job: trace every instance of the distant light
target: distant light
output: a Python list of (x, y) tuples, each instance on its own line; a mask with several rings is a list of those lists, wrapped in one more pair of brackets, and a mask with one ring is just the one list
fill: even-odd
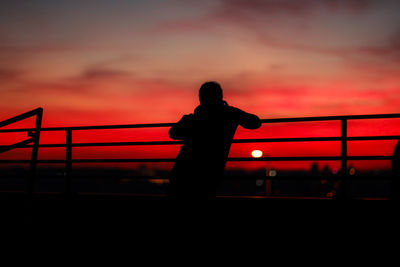
[(260, 150), (253, 150), (251, 153), (252, 157), (255, 158), (261, 158), (263, 156), (263, 152)]
[(337, 174), (339, 172), (338, 168), (333, 168), (332, 172), (333, 174)]
[(325, 195), (329, 198), (333, 198), (336, 194), (336, 192), (334, 191), (330, 191), (332, 192), (329, 192)]
[(275, 170), (270, 170), (269, 172), (269, 176), (274, 177), (277, 175), (277, 171)]
[(356, 171), (356, 169), (354, 168), (350, 168), (349, 173), (351, 175), (355, 175)]
[(256, 186), (262, 186), (264, 184), (264, 180), (260, 179), (257, 179), (256, 182)]

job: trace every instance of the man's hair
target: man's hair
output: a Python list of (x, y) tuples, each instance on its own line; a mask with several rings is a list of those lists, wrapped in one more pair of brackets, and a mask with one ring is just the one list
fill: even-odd
[(223, 102), (223, 92), (221, 87), (219, 83), (212, 81), (208, 81), (210, 82), (206, 82), (200, 87), (199, 94), (200, 103), (203, 104), (218, 104)]

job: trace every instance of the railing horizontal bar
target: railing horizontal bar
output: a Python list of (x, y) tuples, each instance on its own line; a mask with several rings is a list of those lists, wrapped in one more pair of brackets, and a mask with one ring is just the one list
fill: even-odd
[(6, 146), (0, 146), (0, 153), (6, 152), (13, 149), (22, 147), (27, 145), (28, 144), (33, 142), (33, 138), (28, 138), (30, 139), (27, 139), (23, 141), (16, 143), (12, 145)]
[[(183, 144), (183, 142), (181, 141), (145, 141), (141, 142), (115, 142), (93, 143), (77, 143), (70, 145), (73, 147), (85, 147), (104, 146), (128, 146), (149, 145), (176, 145)], [(42, 144), (38, 147), (47, 148), (65, 147), (68, 145), (64, 144)], [(16, 148), (30, 148), (33, 146), (31, 145), (26, 145), (24, 146), (20, 146)], [(0, 146), (0, 148), (2, 147), (4, 146)]]
[[(228, 161), (236, 162), (241, 161), (304, 161), (336, 161), (342, 158), (339, 156), (319, 156), (311, 157), (275, 157), (253, 158), (241, 157), (233, 158), (229, 158)], [(72, 162), (75, 163), (118, 163), (141, 162), (175, 162), (175, 158), (158, 158), (150, 159), (145, 159), (73, 159)], [(393, 156), (348, 156), (346, 160), (391, 160)], [(0, 160), (0, 163), (29, 163), (29, 160)], [(38, 163), (65, 163), (67, 160), (38, 160)]]
[[(44, 109), (42, 108), (38, 108), (33, 110), (32, 110), (28, 112), (24, 113), (14, 117), (0, 122), (0, 127), (4, 127), (5, 126), (25, 119), (36, 115)], [(32, 130), (35, 130), (35, 128), (32, 128)]]
[[(0, 160), (0, 164), (19, 164), (30, 163), (30, 160)], [(37, 160), (37, 163), (43, 163), (54, 164), (58, 164), (58, 163), (62, 164), (66, 162), (66, 160), (61, 160), (63, 159), (57, 160), (49, 160), (45, 159), (47, 160)]]
[[(286, 118), (264, 119), (261, 120), (262, 123), (273, 123), (296, 122), (319, 121), (341, 120), (344, 119), (350, 120), (365, 119), (381, 119), (400, 118), (400, 112), (395, 114), (383, 114), (361, 115), (334, 116), (305, 117), (297, 118)], [(142, 128), (157, 127), (170, 127), (176, 123), (152, 123), (150, 124), (132, 124), (110, 125), (88, 126), (59, 127), (55, 127), (41, 128), (41, 131), (54, 131), (77, 130), (89, 130), (112, 129)], [(33, 128), (25, 128), (23, 129), (0, 129), (0, 133), (11, 132), (23, 132), (36, 130)], [(15, 118), (13, 118), (2, 122), (2, 123), (6, 122)], [(37, 112), (38, 109), (30, 112)], [(29, 112), (25, 114), (34, 114)], [(16, 117), (24, 116), (24, 114)], [(0, 127), (4, 125), (0, 124)]]
[(72, 147), (79, 147), (98, 146), (130, 146), (149, 145), (176, 145), (183, 144), (183, 142), (181, 141), (142, 141), (138, 142), (114, 142), (94, 143), (78, 143), (72, 144)]
[[(309, 156), (307, 157), (275, 157), (253, 158), (229, 158), (228, 161), (315, 161), (319, 160), (326, 161), (334, 161), (341, 160), (341, 156)], [(393, 156), (349, 156), (348, 155), (347, 160), (391, 160)]]
[[(304, 138), (275, 138), (253, 139), (237, 139), (233, 140), (233, 143), (252, 143), (285, 142), (303, 142), (326, 141), (340, 141), (340, 137), (308, 137)], [(127, 146), (150, 145), (179, 145), (184, 143), (181, 141), (142, 141), (140, 142), (112, 142), (90, 143), (78, 143), (72, 144), (72, 147), (83, 147), (106, 146)], [(368, 136), (364, 137), (347, 137), (348, 141), (362, 141), (385, 140), (396, 140), (400, 139), (400, 136)], [(39, 147), (46, 148), (66, 147), (66, 144), (40, 144)], [(12, 147), (15, 148), (32, 148), (32, 145), (17, 144)], [(2, 148), (10, 147), (8, 146), (0, 146), (0, 152)]]
[(395, 135), (397, 136), (372, 136), (354, 137), (348, 137), (347, 140), (350, 141), (365, 141), (382, 140), (396, 140), (400, 139), (400, 135)]
[[(74, 163), (120, 163), (139, 162), (173, 162), (176, 160), (174, 159), (163, 159), (157, 158), (159, 159), (75, 159), (71, 161)], [(64, 163), (67, 161), (62, 159), (58, 160), (42, 159), (44, 160), (39, 160), (36, 162), (41, 163), (56, 164), (60, 163)], [(30, 163), (30, 160), (0, 160), (0, 164), (3, 163)]]
[(350, 160), (392, 160), (393, 158), (393, 156), (348, 156), (347, 159)]
[(73, 159), (72, 162), (75, 163), (97, 163), (95, 162), (104, 163), (120, 163), (139, 162), (175, 162), (175, 159), (171, 158), (156, 158), (152, 159)]
[(340, 137), (307, 137), (303, 138), (273, 138), (253, 139), (237, 139), (233, 140), (233, 143), (254, 143), (273, 142), (299, 142), (318, 141), (340, 141)]
[[(53, 127), (41, 128), (41, 131), (56, 131), (77, 130), (94, 130), (115, 129), (119, 129), (140, 128), (144, 128), (165, 127), (170, 127), (175, 124), (173, 123), (156, 123), (152, 124), (137, 124), (115, 125), (110, 125), (88, 126), (84, 126), (62, 127)], [(0, 132), (23, 132), (35, 130), (34, 128), (22, 128), (18, 129), (1, 129)]]
[[(339, 137), (305, 137), (303, 138), (275, 138), (253, 139), (237, 139), (233, 140), (233, 143), (252, 143), (273, 142), (301, 142), (328, 141), (339, 141), (342, 139)], [(395, 140), (400, 139), (400, 135), (395, 135), (397, 136), (376, 136), (354, 137), (349, 137), (346, 139), (350, 141), (367, 140)]]

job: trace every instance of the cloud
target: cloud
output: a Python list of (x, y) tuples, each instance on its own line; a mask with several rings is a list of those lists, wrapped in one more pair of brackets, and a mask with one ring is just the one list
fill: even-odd
[[(299, 40), (293, 39), (289, 40), (283, 39), (271, 33), (257, 21), (257, 17), (266, 16), (290, 15), (292, 17), (299, 17), (304, 18), (318, 8), (323, 8), (331, 12), (344, 12), (361, 13), (366, 12), (372, 9), (373, 5), (384, 5), (389, 3), (385, 2), (381, 3), (368, 0), (352, 0), (348, 1), (336, 0), (299, 0), (295, 1), (285, 0), (223, 0), (222, 5), (218, 12), (221, 18), (246, 28), (254, 33), (258, 41), (266, 46), (279, 48), (296, 50), (337, 56), (344, 58), (351, 58), (355, 56), (365, 55), (379, 57), (384, 57), (398, 60), (400, 57), (400, 30), (398, 29), (387, 39), (382, 41), (382, 45), (368, 44), (356, 46), (344, 46), (338, 47), (327, 44), (326, 46), (316, 45), (305, 40)], [(394, 8), (400, 4), (389, 2)], [(294, 31), (293, 25), (291, 25), (292, 29)]]
[[(219, 4), (209, 9), (208, 13), (193, 17), (186, 17), (182, 19), (175, 19), (163, 23), (160, 28), (167, 31), (185, 32), (189, 32), (193, 30), (206, 30), (221, 23), (225, 23), (234, 24), (238, 26), (251, 27), (257, 26), (257, 20), (261, 17), (267, 18), (273, 16), (288, 15), (298, 17), (303, 17), (314, 11), (318, 8), (322, 8), (332, 12), (344, 12), (361, 13), (370, 9), (372, 5), (372, 0), (348, 0), (346, 1), (340, 0), (254, 0), (220, 0)], [(193, 4), (191, 3), (183, 0), (181, 4)]]
[(365, 56), (381, 57), (399, 62), (400, 58), (400, 39), (397, 34), (391, 37), (384, 41), (382, 45), (367, 44), (358, 46), (338, 47), (320, 46), (306, 43), (294, 42), (296, 41), (289, 42), (285, 40), (279, 40), (278, 38), (274, 38), (266, 34), (260, 33), (258, 37), (258, 41), (266, 46), (279, 48), (297, 50), (306, 52), (337, 56), (346, 59), (350, 59), (355, 58), (358, 56)]
[[(214, 6), (205, 14), (166, 21), (159, 25), (158, 33), (174, 34), (208, 33), (213, 32), (218, 34), (219, 29), (232, 26), (242, 30), (251, 35), (254, 40), (268, 47), (337, 56), (346, 59), (351, 59), (358, 56), (382, 57), (386, 59), (395, 60), (400, 60), (400, 31), (395, 29), (394, 33), (386, 39), (382, 39), (379, 45), (373, 42), (359, 45), (351, 44), (346, 45), (346, 39), (341, 40), (345, 43), (339, 46), (328, 43), (326, 45), (316, 44), (308, 40), (307, 29), (304, 25), (308, 23), (316, 27), (315, 23), (321, 23), (311, 18), (311, 13), (323, 10), (329, 14), (336, 13), (364, 14), (378, 7), (382, 7), (396, 9), (400, 4), (395, 2), (384, 2), (368, 0), (298, 0), (294, 1), (288, 0), (221, 0), (219, 5)], [(299, 32), (304, 32), (303, 38), (290, 37), (290, 32), (294, 36), (298, 36)], [(283, 29), (285, 36), (279, 35), (279, 28)], [(354, 29), (354, 35), (361, 34)], [(340, 40), (341, 33), (336, 33)], [(288, 16), (285, 20), (281, 15)], [(273, 29), (267, 25), (273, 25)]]
[(120, 70), (108, 69), (104, 68), (100, 69), (101, 68), (97, 68), (93, 69), (87, 69), (77, 78), (85, 80), (86, 79), (90, 80), (95, 79), (110, 79), (127, 77), (131, 77), (135, 74), (126, 71)]
[(5, 82), (14, 81), (19, 79), (24, 73), (23, 71), (15, 69), (5, 68), (0, 68), (0, 81)]
[(315, 8), (320, 7), (328, 9), (332, 11), (337, 11), (344, 10), (352, 12), (361, 12), (367, 9), (371, 6), (371, 0), (349, 0), (345, 1), (341, 0), (298, 0), (294, 1), (290, 0), (222, 0), (221, 10), (225, 10), (224, 15), (229, 13), (235, 15), (250, 11), (257, 13), (270, 14), (280, 14), (299, 15), (303, 15), (314, 10)]
[(1, 89), (2, 91), (1, 105), (9, 109), (16, 103), (20, 106), (29, 106), (33, 105), (37, 106), (58, 107), (76, 107), (77, 109), (84, 110), (98, 109), (102, 107), (106, 108), (109, 100), (120, 97), (123, 98), (124, 91), (114, 90), (122, 85), (128, 87), (130, 77), (134, 76), (133, 74), (123, 70), (116, 69), (93, 67), (91, 66), (86, 68), (80, 73), (74, 76), (65, 77), (41, 78), (30, 77), (30, 71), (21, 71), (10, 69), (0, 69), (0, 80), (3, 85)]
[(67, 46), (58, 44), (50, 45), (52, 44), (47, 44), (45, 45), (26, 46), (20, 45), (1, 45), (0, 48), (0, 54), (15, 53), (43, 53), (58, 52), (56, 53), (65, 52), (71, 52), (77, 51), (79, 52), (83, 50), (90, 50), (88, 51), (98, 47), (91, 47), (87, 46), (75, 45)]
[[(126, 122), (130, 121), (143, 122), (178, 119), (184, 112), (191, 112), (195, 104), (196, 93), (188, 90), (183, 85), (163, 77), (147, 74), (137, 73), (120, 68), (108, 66), (103, 62), (97, 64), (89, 65), (76, 75), (65, 77), (56, 77), (49, 79), (23, 79), (18, 84), (11, 86), (2, 86), (3, 96), (0, 100), (0, 112), (9, 112), (15, 108), (22, 109), (31, 109), (40, 105), (50, 112), (61, 114), (81, 114), (81, 116), (76, 116), (73, 120), (87, 124), (93, 121), (93, 113), (100, 117), (103, 112), (108, 113), (107, 118), (96, 119), (101, 120), (114, 118), (114, 122)], [(23, 74), (19, 71), (0, 69), (0, 79), (9, 81)]]
[(400, 63), (400, 29), (390, 37), (389, 38), (384, 45), (380, 46), (371, 46), (359, 47), (357, 52), (378, 56), (391, 57)]

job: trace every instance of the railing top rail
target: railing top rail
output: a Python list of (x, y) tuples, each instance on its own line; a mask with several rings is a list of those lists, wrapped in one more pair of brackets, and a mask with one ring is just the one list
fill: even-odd
[[(264, 119), (261, 120), (262, 123), (275, 123), (298, 122), (327, 121), (339, 120), (343, 120), (376, 119), (381, 119), (400, 118), (400, 113), (394, 113), (392, 114), (381, 114), (359, 115), (332, 116), (305, 117), (291, 118), (286, 118)], [(77, 130), (95, 130), (116, 129), (139, 128), (162, 127), (170, 127), (176, 123), (149, 123), (147, 124), (130, 124), (108, 125), (86, 126), (53, 127), (41, 128), (41, 131), (54, 131)], [(0, 133), (3, 132), (23, 132), (35, 130), (34, 128), (21, 128), (19, 129), (0, 129)], [(22, 116), (30, 117), (26, 114), (30, 114), (31, 117), (35, 110), (36, 113), (40, 108), (26, 113), (25, 113), (13, 118), (12, 119), (19, 118), (19, 121)], [(11, 119), (10, 119), (0, 123), (0, 127), (5, 126), (1, 124), (8, 121)], [(4, 125), (12, 123), (10, 122)], [(14, 120), (14, 122), (18, 120)]]
[(325, 116), (309, 117), (287, 118), (264, 119), (261, 119), (262, 123), (273, 123), (292, 122), (296, 122), (317, 121), (342, 120), (343, 119), (349, 120), (368, 119), (379, 119), (396, 118), (400, 118), (400, 113), (393, 113), (391, 114), (378, 114), (358, 115), (354, 115), (332, 116)]
[[(132, 142), (108, 142), (72, 143), (70, 146), (73, 147), (93, 147), (116, 146), (136, 146), (151, 145), (155, 146), (164, 145), (179, 145), (183, 144), (183, 141), (136, 141)], [(236, 143), (272, 143), (295, 142), (336, 141), (341, 141), (341, 137), (337, 136), (338, 137), (312, 137), (290, 138), (273, 138), (251, 139), (235, 139), (231, 142)], [(400, 135), (389, 135), (387, 136), (355, 136), (345, 138), (349, 141), (363, 141), (386, 140), (400, 140)], [(66, 143), (52, 143), (50, 144), (38, 144), (39, 147), (47, 148), (66, 147), (68, 146)], [(14, 148), (30, 148), (34, 146), (32, 145), (19, 143), (12, 146)], [(0, 144), (0, 153), (4, 149), (8, 149), (12, 147)]]
[[(22, 114), (16, 116), (5, 120), (0, 122), (0, 128), (8, 125), (19, 121), (36, 115), (42, 112), (43, 112), (43, 108), (38, 108), (33, 110), (32, 110)], [(34, 128), (31, 130), (35, 130)]]
[[(149, 124), (130, 124), (108, 125), (86, 126), (80, 126), (58, 127), (51, 127), (41, 128), (41, 131), (56, 131), (77, 130), (95, 130), (116, 129), (138, 128), (164, 127), (170, 127), (175, 124), (173, 123), (153, 123)], [(0, 129), (0, 132), (24, 132), (34, 130), (34, 128), (21, 128), (17, 129)]]

